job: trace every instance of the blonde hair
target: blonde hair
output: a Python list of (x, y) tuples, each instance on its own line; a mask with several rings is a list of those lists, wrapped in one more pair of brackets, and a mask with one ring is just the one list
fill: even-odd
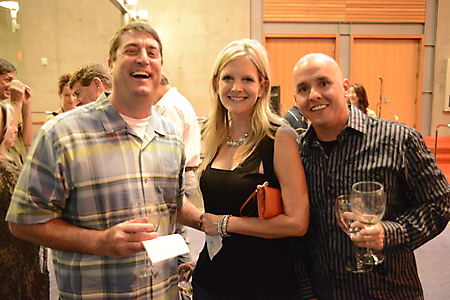
[(272, 111), (270, 104), (270, 87), (271, 89), (269, 62), (266, 50), (260, 43), (254, 40), (247, 39), (231, 42), (220, 53), (215, 63), (210, 83), (212, 106), (211, 112), (205, 121), (202, 134), (202, 137), (205, 142), (205, 159), (200, 169), (204, 169), (214, 158), (219, 148), (227, 139), (232, 121), (230, 114), (222, 104), (218, 92), (216, 83), (220, 80), (219, 75), (227, 64), (239, 58), (244, 57), (248, 58), (254, 65), (257, 70), (262, 88), (262, 93), (256, 103), (251, 116), (251, 124), (249, 135), (245, 144), (237, 151), (236, 156), (243, 154), (245, 155), (244, 159), (253, 153), (261, 141), (267, 136), (274, 139), (274, 133), (277, 127), (283, 124), (279, 116)]
[(12, 108), (11, 106), (3, 103), (0, 103), (0, 158), (11, 160), (12, 160), (11, 156), (8, 150), (5, 146), (5, 138), (7, 133), (11, 126), (10, 127), (12, 116), (13, 118)]

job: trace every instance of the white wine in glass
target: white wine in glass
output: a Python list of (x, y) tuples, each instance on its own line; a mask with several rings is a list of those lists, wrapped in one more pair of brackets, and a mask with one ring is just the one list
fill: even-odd
[[(338, 224), (343, 231), (350, 237), (359, 234), (360, 228), (356, 227), (352, 229), (351, 225), (355, 220), (352, 210), (351, 211), (350, 195), (340, 195), (335, 200), (335, 214)], [(372, 270), (373, 266), (365, 264), (361, 258), (360, 248), (353, 244), (355, 251), (355, 261), (351, 262), (346, 266), (346, 270), (350, 272), (356, 273), (360, 273), (367, 272)]]
[(193, 269), (189, 269), (188, 271), (182, 270), (180, 275), (181, 279), (178, 283), (178, 286), (180, 293), (186, 296), (191, 297), (193, 293), (193, 288), (190, 281), (191, 275)]
[[(383, 217), (385, 212), (386, 202), (383, 184), (372, 181), (363, 181), (354, 184), (352, 187), (351, 196), (351, 207), (356, 219), (364, 225), (364, 228), (369, 229), (373, 228)], [(364, 260), (366, 264), (378, 265), (384, 261), (384, 255), (379, 251), (374, 251), (370, 248), (367, 249)]]
[[(149, 204), (150, 200), (142, 199), (135, 199), (137, 200), (132, 200), (132, 204), (130, 208), (130, 213), (133, 219), (142, 218), (142, 222), (148, 223), (153, 225), (154, 229), (153, 231), (157, 232), (159, 228), (161, 220), (161, 213), (160, 208), (158, 203), (150, 203)], [(144, 251), (144, 264), (137, 267), (136, 271), (136, 275), (139, 277), (157, 276), (157, 273), (153, 266), (151, 261), (146, 251)]]

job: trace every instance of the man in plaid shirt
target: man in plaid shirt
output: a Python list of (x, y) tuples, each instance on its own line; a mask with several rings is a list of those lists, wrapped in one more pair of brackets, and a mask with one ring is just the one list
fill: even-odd
[[(116, 33), (111, 40), (108, 64), (113, 78), (113, 88), (111, 94), (104, 94), (96, 101), (69, 112), (62, 117), (56, 117), (44, 125), (38, 132), (13, 197), (7, 217), (12, 233), (19, 237), (52, 248), (57, 282), (61, 299), (178, 299), (177, 278), (177, 259), (173, 258), (154, 264), (155, 275), (142, 278), (135, 275), (137, 268), (144, 263), (142, 241), (173, 233), (176, 221), (197, 228), (200, 213), (184, 196), (184, 172), (185, 156), (182, 138), (175, 126), (152, 111), (157, 89), (161, 79), (162, 45), (157, 33), (146, 23), (130, 23)], [(157, 203), (163, 212), (158, 233), (153, 232), (153, 225), (133, 220), (130, 213), (130, 204), (133, 199), (142, 199), (147, 203)]]

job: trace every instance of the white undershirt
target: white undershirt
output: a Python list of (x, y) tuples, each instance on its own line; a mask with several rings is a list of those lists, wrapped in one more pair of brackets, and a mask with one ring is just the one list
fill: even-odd
[(120, 114), (128, 125), (134, 130), (141, 139), (143, 139), (145, 134), (146, 129), (149, 121), (151, 117), (151, 114), (149, 117), (142, 119), (136, 119), (125, 116), (121, 114)]

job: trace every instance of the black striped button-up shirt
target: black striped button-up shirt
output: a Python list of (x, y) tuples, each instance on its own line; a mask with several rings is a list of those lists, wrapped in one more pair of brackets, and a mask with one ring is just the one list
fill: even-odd
[[(304, 238), (293, 238), (294, 252), (298, 261), (299, 279), (299, 289), (304, 292), (304, 299), (308, 299), (313, 288), (318, 299), (360, 300), (365, 299), (424, 299), (413, 251), (443, 231), (450, 219), (450, 187), (441, 170), (437, 167), (434, 157), (426, 146), (420, 134), (415, 130), (401, 124), (365, 116), (355, 106), (350, 106), (350, 116), (347, 125), (338, 137), (338, 143), (328, 157), (320, 145), (311, 126), (302, 138), (302, 157), (308, 183), (311, 211), (309, 231)], [(353, 242), (338, 226), (334, 213), (334, 199), (341, 194), (350, 194), (351, 186), (358, 181), (376, 181), (384, 184), (387, 202), (385, 215), (381, 223), (385, 232), (384, 262), (368, 273), (354, 274), (346, 271), (346, 264), (355, 257)], [(310, 286), (304, 278), (304, 267), (309, 278)]]

